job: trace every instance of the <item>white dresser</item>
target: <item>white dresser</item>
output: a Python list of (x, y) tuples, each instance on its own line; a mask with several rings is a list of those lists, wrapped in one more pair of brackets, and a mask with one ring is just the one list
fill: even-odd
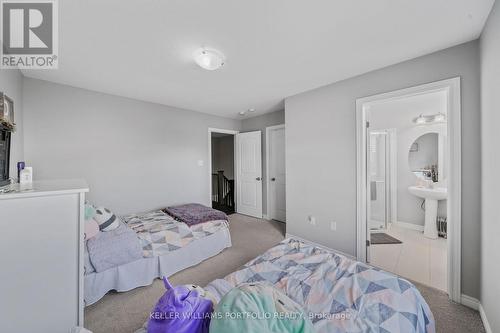
[(53, 180), (33, 182), (33, 190), (0, 193), (0, 332), (18, 333), (33, 332), (68, 333), (74, 326), (83, 326), (83, 255), (84, 209), (85, 193), (89, 191), (86, 182), (82, 180)]

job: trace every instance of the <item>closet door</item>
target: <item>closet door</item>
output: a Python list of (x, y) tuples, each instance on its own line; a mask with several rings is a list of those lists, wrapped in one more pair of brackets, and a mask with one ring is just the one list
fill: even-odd
[(267, 129), (267, 137), (268, 156), (269, 160), (267, 161), (268, 165), (268, 193), (269, 197), (268, 199), (269, 205), (268, 210), (268, 214), (271, 219), (286, 222), (286, 179), (285, 156), (285, 126), (275, 126)]

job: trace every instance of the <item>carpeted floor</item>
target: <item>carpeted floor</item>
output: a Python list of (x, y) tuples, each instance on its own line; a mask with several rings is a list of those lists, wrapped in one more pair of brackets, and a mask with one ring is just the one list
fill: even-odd
[[(284, 224), (257, 219), (233, 213), (230, 217), (230, 228), (233, 246), (220, 254), (194, 267), (187, 269), (172, 276), (170, 280), (175, 284), (197, 284), (203, 286), (217, 278), (221, 278), (237, 269), (248, 261), (269, 249), (284, 238)], [(125, 333), (132, 332), (141, 327), (146, 320), (149, 312), (164, 291), (163, 283), (157, 279), (151, 286), (143, 287), (124, 293), (109, 293), (97, 303), (85, 309), (85, 327), (96, 333)], [(485, 332), (478, 312), (461, 305), (450, 302), (444, 292), (415, 283), (418, 288), (430, 306), (436, 321), (438, 333), (459, 333), (472, 332), (476, 333)]]

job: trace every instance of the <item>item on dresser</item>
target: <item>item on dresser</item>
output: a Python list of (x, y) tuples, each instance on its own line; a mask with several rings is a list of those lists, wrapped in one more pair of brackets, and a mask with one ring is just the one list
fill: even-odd
[(120, 223), (120, 219), (108, 209), (104, 207), (99, 207), (97, 208), (96, 209), (96, 213), (93, 218), (94, 218), (99, 225), (99, 229), (102, 231), (106, 232), (111, 231), (119, 227)]
[(228, 218), (226, 214), (218, 210), (213, 209), (200, 204), (194, 203), (188, 204), (169, 207), (163, 210), (168, 214), (180, 221), (185, 223), (190, 226), (210, 221), (219, 220), (224, 220), (228, 221)]
[(17, 178), (19, 183), (20, 180), (20, 175), (21, 171), (25, 168), (25, 162), (22, 161), (17, 163)]
[(31, 184), (33, 181), (33, 171), (32, 167), (25, 167), (20, 171), (19, 182), (22, 186), (23, 185)]
[(150, 315), (147, 331), (149, 333), (179, 332), (192, 333), (209, 333), (210, 317), (213, 310), (213, 302), (205, 296), (205, 291), (200, 287), (192, 285), (187, 286), (183, 285), (174, 287), (170, 284), (167, 278), (163, 276), (163, 279), (166, 291), (162, 297), (158, 301)]
[(87, 241), (87, 247), (89, 254), (90, 260), (96, 272), (101, 272), (111, 268), (126, 264), (142, 258), (142, 249), (139, 240), (136, 235), (136, 233), (123, 223), (119, 223), (117, 228), (111, 231), (105, 232), (99, 232), (98, 235), (92, 238)]

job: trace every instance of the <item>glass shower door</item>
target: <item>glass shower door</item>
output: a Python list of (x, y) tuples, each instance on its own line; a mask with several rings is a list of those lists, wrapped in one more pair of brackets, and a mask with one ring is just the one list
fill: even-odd
[(387, 131), (369, 131), (368, 172), (368, 184), (369, 196), (368, 225), (371, 231), (386, 230), (388, 219), (388, 197), (389, 193), (388, 188), (388, 181), (389, 177), (388, 172), (388, 156), (389, 140)]

